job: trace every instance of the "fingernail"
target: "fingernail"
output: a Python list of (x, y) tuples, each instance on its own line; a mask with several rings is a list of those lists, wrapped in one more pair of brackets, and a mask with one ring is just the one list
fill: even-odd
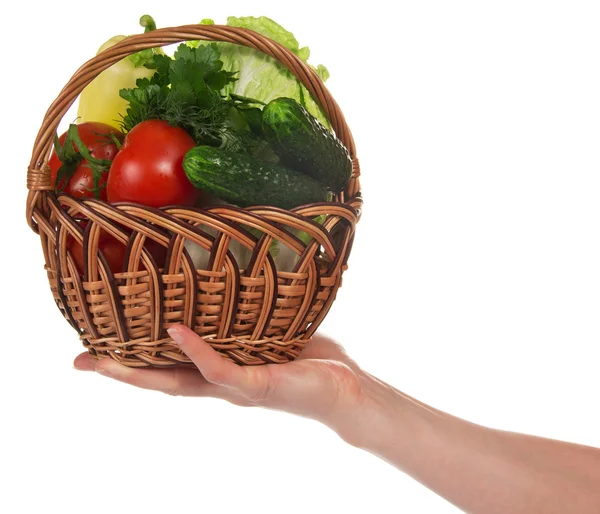
[(96, 368), (96, 370), (95, 371), (100, 374), (107, 377), (111, 377), (113, 376), (111, 372), (108, 370), (104, 368)]
[(174, 343), (178, 345), (182, 343), (183, 339), (183, 337), (179, 330), (175, 327), (171, 327), (167, 329), (168, 335), (172, 338)]

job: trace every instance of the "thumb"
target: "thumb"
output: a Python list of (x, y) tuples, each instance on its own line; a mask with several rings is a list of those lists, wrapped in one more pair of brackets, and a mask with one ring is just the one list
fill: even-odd
[(193, 362), (208, 382), (235, 390), (250, 401), (257, 402), (265, 399), (272, 388), (270, 384), (270, 373), (266, 366), (254, 367), (240, 366), (226, 359), (216, 351), (196, 333), (184, 325), (174, 325), (167, 330), (168, 334), (179, 347)]

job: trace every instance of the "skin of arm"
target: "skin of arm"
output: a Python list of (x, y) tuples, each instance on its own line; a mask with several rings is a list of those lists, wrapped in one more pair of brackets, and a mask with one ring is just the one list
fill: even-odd
[(379, 457), (468, 513), (481, 514), (564, 514), (598, 514), (600, 510), (600, 449), (522, 434), (492, 429), (463, 420), (419, 402), (361, 369), (335, 341), (320, 335), (315, 336), (297, 360), (289, 364), (242, 367), (224, 359), (189, 328), (179, 325), (169, 328), (169, 334), (199, 369), (147, 369), (127, 368), (110, 359), (94, 360), (85, 352), (74, 361), (75, 368), (98, 373), (138, 387), (160, 391), (171, 395), (217, 397), (242, 406), (256, 406), (285, 411), (322, 422), (336, 432), (346, 442)]

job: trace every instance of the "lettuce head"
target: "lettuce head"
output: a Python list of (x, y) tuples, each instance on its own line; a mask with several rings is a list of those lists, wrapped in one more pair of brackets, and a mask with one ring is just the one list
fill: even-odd
[[(280, 97), (294, 98), (329, 129), (330, 125), (322, 110), (312, 97), (308, 91), (292, 73), (276, 60), (254, 49), (230, 43), (218, 43), (224, 70), (236, 72), (236, 81), (227, 85), (224, 92), (227, 94), (232, 93), (267, 103), (271, 100)], [(293, 34), (266, 16), (259, 17), (228, 17), (227, 26), (246, 28), (259, 33), (285, 46), (306, 63), (310, 55), (309, 47), (301, 47)], [(322, 65), (315, 67), (310, 65), (324, 82), (330, 76), (326, 67)], [(214, 24), (212, 20), (204, 19), (201, 24)], [(192, 42), (193, 45), (203, 44), (200, 42)]]

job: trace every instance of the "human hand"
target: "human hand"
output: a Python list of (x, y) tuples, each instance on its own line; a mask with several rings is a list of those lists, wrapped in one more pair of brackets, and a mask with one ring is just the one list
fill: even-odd
[(146, 369), (126, 367), (109, 358), (95, 360), (87, 352), (79, 355), (74, 362), (75, 369), (92, 371), (141, 388), (159, 391), (172, 395), (221, 398), (239, 406), (257, 406), (284, 411), (320, 421), (335, 430), (345, 440), (352, 442), (361, 435), (362, 427), (352, 414), (363, 410), (369, 399), (367, 392), (369, 378), (336, 341), (321, 335), (314, 336), (297, 360), (283, 365), (240, 366), (226, 360), (194, 332), (182, 324), (169, 328), (169, 333), (173, 339), (198, 368)]

